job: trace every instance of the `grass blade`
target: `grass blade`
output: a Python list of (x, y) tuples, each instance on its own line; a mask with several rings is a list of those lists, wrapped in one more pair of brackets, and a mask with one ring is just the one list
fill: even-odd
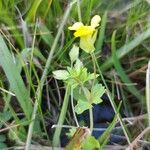
[[(109, 138), (109, 136), (111, 132), (114, 128), (117, 122), (117, 114), (116, 114), (113, 120), (107, 129), (102, 135), (99, 139), (98, 139), (101, 146), (101, 150), (102, 150), (105, 145), (106, 145)], [(119, 116), (119, 112), (121, 105), (121, 103), (120, 103), (118, 108), (117, 111), (117, 112)]]
[(135, 97), (141, 101), (142, 101), (143, 98), (139, 92), (135, 87), (136, 86), (132, 85), (132, 82), (126, 74), (124, 70), (121, 65), (117, 56), (116, 50), (115, 39), (115, 32), (116, 33), (115, 31), (113, 35), (114, 35), (113, 37), (112, 35), (112, 42), (111, 40), (112, 46), (111, 45), (112, 53), (112, 59), (114, 63), (115, 68), (118, 74), (123, 82), (126, 83), (130, 84), (130, 86), (127, 86), (128, 91), (134, 95)]
[[(150, 37), (150, 29), (149, 27), (146, 31), (140, 34), (134, 39), (130, 42), (126, 44), (122, 47), (117, 50), (116, 54), (118, 59), (122, 58), (123, 57), (129, 53), (131, 51), (145, 40)], [(110, 68), (113, 64), (113, 59), (111, 55), (110, 59), (109, 57), (106, 62), (100, 66), (101, 71), (104, 71)]]
[(102, 19), (102, 21), (99, 33), (98, 38), (96, 44), (96, 51), (97, 51), (101, 52), (104, 39), (105, 35), (105, 31), (107, 20), (107, 11), (106, 11), (103, 16)]
[(2, 67), (7, 77), (10, 84), (10, 87), (15, 94), (19, 102), (19, 103), (25, 114), (28, 119), (30, 118), (32, 110), (32, 106), (28, 91), (27, 90), (20, 75), (19, 71), (16, 66), (11, 55), (11, 54), (8, 49), (1, 35), (0, 36), (0, 64)]
[(58, 121), (57, 125), (58, 125), (61, 127), (56, 128), (55, 132), (54, 133), (53, 140), (52, 144), (53, 142), (53, 146), (57, 147), (60, 143), (60, 136), (62, 128), (61, 126), (64, 125), (63, 124), (65, 120), (66, 116), (67, 109), (69, 100), (70, 91), (70, 87), (71, 86), (67, 85), (64, 99), (63, 104), (62, 106), (60, 115)]
[(54, 38), (52, 34), (49, 30), (45, 25), (41, 23), (39, 26), (39, 30), (41, 38), (45, 43), (46, 44), (51, 48), (53, 41), (54, 43)]
[(26, 21), (30, 21), (35, 19), (35, 15), (37, 10), (39, 6), (42, 1), (43, 0), (35, 0), (35, 2), (34, 0), (30, 10), (28, 14), (27, 13)]

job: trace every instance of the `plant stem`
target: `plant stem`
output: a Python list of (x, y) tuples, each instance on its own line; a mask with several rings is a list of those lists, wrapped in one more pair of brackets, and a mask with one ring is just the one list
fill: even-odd
[[(94, 71), (94, 79), (92, 85), (93, 86), (94, 86), (96, 77), (96, 66), (94, 58), (94, 52), (93, 52), (89, 55), (91, 55), (93, 65)], [(91, 133), (92, 133), (94, 125), (93, 124), (93, 112), (92, 108), (89, 109), (90, 121), (90, 129)]]
[(59, 146), (60, 138), (60, 136), (62, 128), (61, 126), (63, 125), (66, 115), (68, 104), (70, 92), (70, 87), (71, 86), (67, 85), (64, 99), (63, 104), (59, 118), (57, 125), (61, 127), (57, 127), (54, 133), (53, 140), (53, 146), (55, 147)]
[(94, 125), (93, 120), (93, 112), (92, 108), (93, 107), (89, 108), (89, 112), (90, 120), (90, 127), (91, 135), (93, 130)]
[(94, 56), (94, 52), (93, 52), (89, 55), (91, 55), (93, 65), (94, 71), (94, 76), (93, 85), (94, 85), (96, 77), (96, 66)]
[(71, 86), (71, 103), (73, 115), (75, 122), (77, 126), (78, 128), (79, 126), (79, 124), (75, 113), (73, 101), (73, 88)]
[[(90, 129), (92, 135), (92, 133), (94, 124), (93, 126), (93, 112), (92, 108), (93, 107), (89, 108), (89, 112), (90, 122)], [(91, 103), (88, 97), (87, 96), (86, 92), (83, 85), (81, 86), (85, 96), (87, 100)]]

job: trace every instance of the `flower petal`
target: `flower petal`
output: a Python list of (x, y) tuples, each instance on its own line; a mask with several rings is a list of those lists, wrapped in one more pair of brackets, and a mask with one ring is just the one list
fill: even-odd
[(81, 37), (80, 40), (80, 48), (86, 52), (87, 53), (92, 53), (95, 49), (94, 44), (92, 40), (92, 36), (91, 38), (92, 34), (91, 36), (87, 35), (88, 36)]
[(77, 22), (73, 24), (73, 25), (67, 28), (70, 30), (77, 30), (82, 26), (84, 26), (83, 23), (79, 22)]
[(76, 31), (74, 34), (75, 37), (80, 37), (89, 35), (94, 34), (92, 33), (96, 30), (90, 26), (82, 26), (77, 30)]
[(99, 22), (101, 21), (101, 17), (99, 15), (95, 15), (91, 20), (91, 25), (94, 29), (95, 28), (99, 26)]

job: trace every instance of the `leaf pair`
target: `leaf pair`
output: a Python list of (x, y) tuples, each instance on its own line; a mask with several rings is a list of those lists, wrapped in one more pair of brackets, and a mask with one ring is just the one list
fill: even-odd
[(77, 114), (80, 114), (86, 110), (92, 107), (92, 104), (98, 104), (102, 102), (101, 96), (102, 98), (102, 96), (105, 92), (105, 88), (100, 84), (95, 84), (91, 89), (91, 91), (89, 90), (85, 87), (84, 86), (81, 90), (83, 91), (81, 92), (80, 93), (79, 89), (75, 90), (74, 96), (77, 101), (77, 105), (75, 106), (75, 110)]
[[(56, 78), (56, 79), (65, 81), (66, 83), (70, 85), (74, 88), (78, 86), (78, 85), (82, 85), (86, 82), (95, 78), (95, 77), (94, 73), (90, 73), (86, 70), (88, 69), (84, 67), (82, 62), (78, 59), (77, 58), (76, 62), (73, 67), (67, 67), (67, 70), (59, 70), (53, 71), (54, 78)], [(95, 76), (98, 77), (98, 75)], [(73, 58), (72, 59), (73, 61)]]

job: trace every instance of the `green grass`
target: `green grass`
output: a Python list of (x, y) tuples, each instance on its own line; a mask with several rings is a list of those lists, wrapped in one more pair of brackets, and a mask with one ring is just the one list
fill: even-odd
[[(69, 52), (73, 44), (79, 45), (79, 39), (74, 38), (72, 32), (67, 28), (76, 22), (81, 21), (85, 24), (89, 24), (92, 17), (97, 14), (101, 16), (101, 21), (95, 44), (96, 49), (93, 61), (90, 56), (81, 50), (79, 56), (85, 66), (91, 73), (95, 72), (100, 75), (96, 81), (101, 83), (105, 86), (108, 97), (113, 108), (116, 113), (114, 119), (109, 121), (109, 126), (99, 141), (103, 148), (110, 144), (107, 137), (113, 129), (118, 120), (124, 132), (124, 136), (127, 140), (127, 142), (119, 145), (126, 147), (129, 145), (132, 147), (132, 143), (150, 124), (149, 118), (140, 118), (141, 115), (148, 114), (150, 117), (149, 82), (149, 69), (147, 69), (148, 63), (150, 59), (150, 27), (149, 23), (150, 13), (150, 5), (148, 1), (144, 0), (127, 0), (127, 3), (123, 0), (116, 0), (112, 1), (106, 0), (88, 0), (90, 1), (82, 0), (67, 1), (47, 0), (42, 1), (40, 0), (23, 1), (17, 0), (1, 0), (0, 3), (0, 18), (0, 109), (0, 147), (7, 149), (14, 147), (24, 146), (26, 150), (30, 149), (31, 145), (37, 147), (52, 147), (52, 145), (59, 145), (60, 133), (65, 133), (68, 131), (60, 127), (50, 128), (54, 125), (60, 125), (76, 126), (70, 105), (72, 97), (67, 99), (70, 94), (65, 97), (66, 85), (61, 81), (55, 80), (51, 71), (58, 70), (64, 70), (70, 65)], [(140, 148), (144, 148), (144, 142), (149, 142), (148, 132), (145, 136), (141, 139), (143, 140)], [(123, 117), (118, 109), (120, 102), (125, 111)], [(116, 146), (111, 143), (112, 148)], [(66, 99), (70, 100), (65, 103)], [(131, 127), (130, 121), (133, 123)], [(77, 103), (74, 100), (74, 105)], [(124, 121), (126, 118), (127, 122)]]

